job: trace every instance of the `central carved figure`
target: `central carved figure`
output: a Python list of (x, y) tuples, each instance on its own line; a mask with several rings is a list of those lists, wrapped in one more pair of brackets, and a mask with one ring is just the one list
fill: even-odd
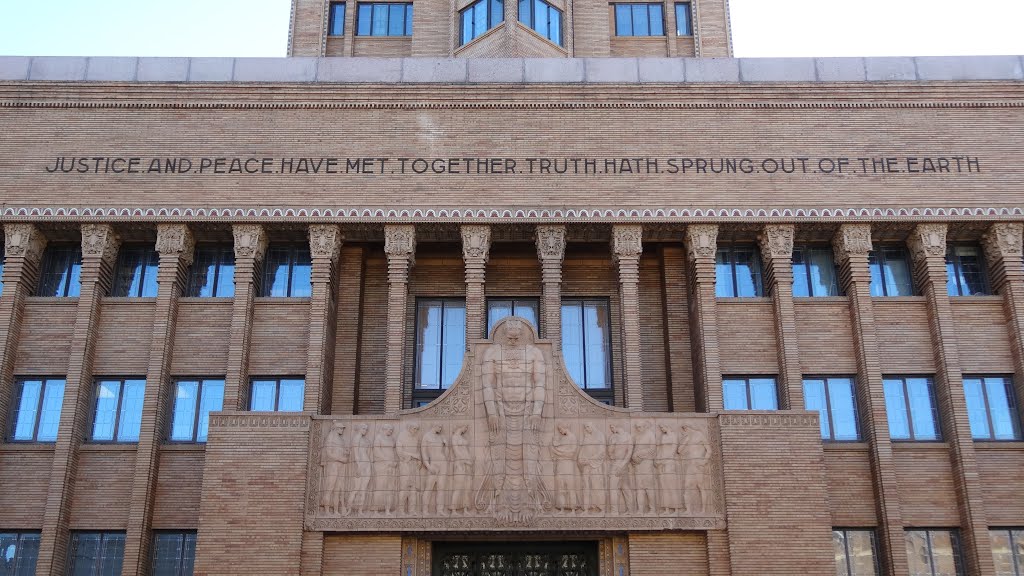
[(487, 348), (482, 355), (482, 392), (487, 418), (490, 458), (483, 482), (476, 496), (477, 508), (491, 511), (500, 521), (513, 524), (523, 524), (531, 522), (548, 499), (540, 476), (538, 434), (541, 429), (546, 387), (546, 368), (544, 356), (540, 349), (523, 339), (525, 327), (521, 319), (513, 317), (503, 322), (494, 335), (495, 344)]

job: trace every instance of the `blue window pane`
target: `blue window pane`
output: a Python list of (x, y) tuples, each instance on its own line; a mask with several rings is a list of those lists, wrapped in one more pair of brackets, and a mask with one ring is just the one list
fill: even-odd
[(473, 10), (474, 14), (473, 19), (474, 38), (481, 36), (489, 29), (488, 15), (485, 3), (480, 3), (475, 6)]
[(513, 310), (513, 304), (511, 300), (493, 300), (488, 302), (488, 325), (487, 332), (489, 336), (495, 325), (502, 319), (511, 315)]
[(608, 346), (609, 328), (608, 308), (605, 302), (585, 302), (583, 311), (586, 372), (586, 388), (609, 388), (611, 384)]
[(330, 4), (329, 27), (329, 35), (336, 36), (344, 35), (345, 13), (346, 4), (342, 2), (334, 2)]
[(182, 534), (175, 533), (173, 534), (157, 534), (154, 539), (153, 554), (153, 576), (178, 576), (180, 573), (180, 560), (182, 555), (184, 543)]
[(956, 266), (953, 261), (947, 258), (946, 262), (947, 282), (947, 293), (951, 296), (957, 296), (961, 295), (960, 289), (960, 285), (958, 282)]
[(372, 5), (368, 4), (358, 4), (357, 29), (357, 35), (371, 35), (372, 16), (373, 10)]
[(829, 415), (827, 409), (827, 403), (825, 395), (825, 382), (822, 380), (804, 380), (803, 385), (805, 409), (819, 412), (820, 425), (822, 438), (827, 439), (831, 439), (831, 428), (829, 422)]
[(461, 44), (465, 44), (469, 42), (473, 39), (472, 30), (472, 9), (466, 9), (461, 14), (461, 20), (460, 24), (461, 28)]
[(410, 3), (405, 5), (406, 6), (405, 13), (405, 25), (404, 34), (407, 36), (412, 36), (413, 32), (413, 4)]
[(125, 380), (122, 391), (120, 418), (118, 426), (117, 438), (118, 442), (137, 442), (139, 437), (145, 388), (145, 380)]
[(758, 410), (774, 410), (778, 409), (776, 388), (774, 379), (766, 378), (753, 378), (749, 380), (751, 400), (751, 409)]
[(270, 380), (254, 380), (252, 384), (252, 388), (250, 408), (253, 411), (273, 411), (275, 406), (276, 388), (276, 381)]
[(650, 29), (648, 17), (648, 9), (647, 5), (641, 4), (633, 4), (631, 7), (631, 16), (634, 36), (646, 36), (650, 35)]
[(114, 431), (121, 385), (120, 381), (102, 381), (98, 383), (96, 406), (92, 435), (92, 440), (105, 441), (110, 441), (114, 439)]
[(910, 439), (910, 431), (907, 410), (907, 405), (904, 396), (903, 382), (900, 380), (884, 380), (883, 383), (886, 405), (887, 417), (891, 438), (896, 439)]
[(918, 440), (933, 440), (938, 439), (938, 433), (935, 409), (931, 392), (931, 381), (926, 378), (907, 378), (906, 382), (909, 397), (908, 399), (911, 412), (914, 438)]
[(731, 380), (727, 379), (723, 381), (723, 393), (724, 409), (729, 410), (744, 410), (748, 409), (747, 400), (746, 381), (742, 380)]
[(199, 381), (179, 381), (176, 386), (170, 438), (173, 441), (193, 441), (199, 390)]
[(688, 36), (692, 35), (692, 28), (690, 19), (691, 13), (690, 3), (677, 3), (675, 6), (676, 17), (677, 35), (682, 36)]
[(523, 318), (530, 322), (535, 333), (539, 335), (539, 331), (537, 303), (536, 301), (528, 302), (516, 301), (514, 308), (515, 315)]
[(233, 254), (229, 254), (229, 258), (225, 259), (219, 268), (217, 282), (217, 289), (214, 296), (221, 297), (234, 297), (234, 271), (235, 267)]
[(196, 252), (192, 266), (189, 291), (187, 295), (199, 297), (210, 297), (214, 296), (217, 273), (217, 255), (214, 251), (200, 248)]
[(567, 370), (574, 381), (581, 387), (585, 387), (584, 374), (583, 345), (583, 315), (582, 306), (563, 304), (561, 311), (562, 333), (562, 351)]
[(43, 382), (38, 380), (28, 380), (21, 383), (21, 396), (17, 403), (17, 407), (14, 416), (15, 421), (13, 439), (18, 440), (33, 440), (35, 432), (39, 402), (43, 387)]
[(871, 296), (885, 296), (885, 281), (883, 271), (883, 264), (880, 256), (877, 251), (873, 250), (869, 253), (869, 267), (871, 276), (870, 285), (870, 292)]
[(504, 4), (502, 0), (490, 0), (490, 9), (489, 24), (488, 28), (495, 26), (504, 21)]
[(441, 387), (447, 389), (455, 380), (461, 369), (465, 351), (466, 313), (464, 304), (458, 304), (449, 302), (444, 305), (444, 324), (442, 348), (443, 352), (442, 366)]
[(388, 22), (389, 8), (388, 4), (372, 4), (372, 29), (371, 34), (374, 36), (385, 36), (388, 32)]
[(973, 438), (987, 439), (991, 437), (991, 433), (988, 423), (988, 415), (986, 410), (983, 386), (983, 382), (979, 379), (964, 379), (964, 389), (967, 408), (971, 430)]
[(533, 4), (533, 0), (519, 0), (519, 20), (528, 26), (532, 26), (533, 18), (532, 10)]
[(1018, 422), (1016, 416), (1012, 393), (1012, 383), (1010, 379), (998, 377), (985, 378), (985, 386), (992, 423), (994, 440), (1014, 440), (1020, 437)]
[(63, 379), (47, 380), (45, 385), (42, 407), (37, 435), (37, 440), (41, 442), (54, 442), (57, 437), (61, 415), (65, 384)]
[(562, 36), (561, 32), (562, 28), (562, 12), (554, 8), (550, 8), (549, 13), (549, 34), (548, 38), (557, 45), (562, 45)]
[(717, 250), (716, 257), (716, 297), (736, 297), (734, 286), (734, 279), (731, 250), (727, 248), (722, 248)]
[(616, 34), (620, 36), (632, 36), (633, 34), (631, 5), (627, 4), (615, 4), (615, 11)]
[(756, 253), (753, 248), (736, 248), (733, 255), (735, 264), (736, 296), (741, 297), (753, 297), (762, 295), (761, 284), (761, 278), (759, 260)]
[(913, 294), (912, 277), (908, 254), (904, 249), (884, 248), (885, 262), (885, 282), (887, 295), (892, 296), (909, 296)]
[(806, 250), (806, 257), (809, 265), (811, 293), (812, 296), (834, 296), (838, 294), (835, 272), (831, 251), (827, 249), (815, 248)]
[(203, 383), (199, 412), (199, 419), (196, 434), (196, 442), (204, 442), (207, 440), (210, 412), (219, 411), (223, 409), (224, 388), (224, 380), (206, 380)]
[(418, 327), (417, 342), (417, 357), (419, 361), (417, 381), (417, 387), (425, 389), (441, 389), (441, 366), (443, 306), (440, 301), (419, 303), (417, 323)]
[(101, 548), (100, 567), (98, 572), (98, 576), (119, 576), (122, 571), (125, 537), (123, 534), (108, 534), (104, 535)]
[(284, 379), (280, 381), (280, 397), (278, 401), (278, 411), (283, 412), (299, 412), (303, 410), (304, 398), (304, 381), (295, 379)]
[(663, 6), (660, 4), (648, 4), (649, 26), (650, 35), (655, 36), (662, 36), (665, 34), (664, 27)]
[(149, 259), (143, 264), (143, 277), (139, 296), (144, 297), (156, 297), (158, 294), (158, 255), (155, 250), (148, 253)]
[(803, 249), (799, 248), (794, 248), (792, 261), (794, 282), (793, 287), (793, 295), (796, 297), (807, 297), (811, 295), (810, 286), (808, 283), (808, 266), (805, 260), (805, 254)]
[(284, 297), (288, 295), (288, 283), (290, 264), (290, 256), (287, 248), (271, 247), (267, 253), (264, 273), (266, 277), (264, 294), (265, 296)]
[(95, 576), (96, 572), (95, 569), (100, 558), (100, 546), (101, 536), (97, 533), (91, 533), (87, 534), (74, 534), (72, 542), (71, 572), (71, 576)]
[(295, 253), (295, 259), (292, 271), (290, 297), (307, 297), (311, 296), (311, 260), (309, 251), (300, 249)]
[(829, 378), (828, 383), (828, 392), (831, 409), (832, 423), (835, 440), (844, 441), (850, 441), (858, 439), (853, 380), (845, 378)]

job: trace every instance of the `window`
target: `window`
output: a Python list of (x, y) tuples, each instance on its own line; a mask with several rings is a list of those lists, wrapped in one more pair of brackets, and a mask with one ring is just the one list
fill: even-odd
[(58, 245), (47, 246), (43, 258), (37, 295), (53, 297), (79, 297), (80, 289), (81, 251), (80, 245), (70, 244)]
[(229, 244), (207, 244), (197, 246), (191, 270), (186, 295), (192, 297), (234, 297), (234, 254), (233, 247)]
[(54, 442), (57, 436), (61, 414), (65, 383), (64, 379), (45, 379), (25, 378), (16, 380), (12, 433), (10, 437), (12, 441), (39, 442)]
[(665, 36), (664, 26), (663, 5), (659, 3), (613, 3), (615, 18), (615, 35), (620, 36)]
[(123, 560), (125, 541), (125, 534), (121, 532), (72, 532), (71, 542), (69, 554), (69, 576), (115, 576), (121, 573)]
[(793, 290), (793, 295), (797, 297), (816, 297), (835, 296), (839, 295), (836, 270), (834, 265), (832, 251), (827, 247), (819, 247), (799, 246), (794, 248), (792, 260), (794, 281)]
[(595, 398), (609, 404), (613, 403), (610, 350), (610, 320), (609, 305), (607, 299), (570, 299), (562, 301), (561, 311), (563, 356), (567, 370), (577, 384)]
[(91, 440), (95, 442), (138, 442), (139, 436), (145, 387), (145, 379), (99, 379), (96, 383), (96, 397)]
[(724, 410), (778, 410), (776, 382), (774, 377), (738, 377), (731, 376), (723, 378), (723, 390)]
[(990, 535), (996, 574), (1000, 576), (1024, 576), (1024, 529), (1018, 528), (1011, 529), (990, 529)]
[(121, 247), (111, 292), (113, 297), (157, 297), (158, 286), (157, 281), (159, 257), (153, 245), (130, 245)]
[(7, 576), (34, 576), (38, 556), (40, 540), (40, 534), (31, 532), (0, 532), (0, 575)]
[(751, 245), (726, 245), (718, 248), (716, 256), (716, 297), (754, 297), (763, 296), (763, 291), (760, 256), (755, 246)]
[(2, 295), (3, 289), (3, 274), (5, 259), (5, 242), (0, 242), (0, 295)]
[(304, 403), (304, 378), (253, 378), (250, 406), (250, 410), (254, 411), (277, 412), (302, 412)]
[(329, 4), (328, 25), (328, 36), (344, 36), (346, 2), (332, 2)]
[(152, 576), (192, 576), (194, 567), (196, 543), (196, 532), (156, 532), (154, 536)]
[(460, 12), (460, 36), (462, 45), (469, 43), (503, 21), (504, 15), (504, 6), (502, 0), (478, 0)]
[(538, 298), (518, 298), (514, 299), (502, 298), (496, 298), (487, 300), (488, 323), (485, 337), (489, 335), (494, 326), (503, 318), (514, 315), (528, 320), (531, 324), (535, 333), (539, 335), (539, 323), (538, 318), (539, 302)]
[(425, 405), (437, 397), (454, 382), (461, 369), (465, 350), (466, 322), (465, 300), (461, 299), (422, 299), (416, 301), (416, 372), (413, 396), (413, 406)]
[(264, 273), (264, 278), (262, 295), (274, 297), (311, 297), (311, 258), (309, 248), (305, 245), (296, 244), (294, 245), (271, 245), (267, 251)]
[(873, 576), (880, 574), (880, 570), (876, 550), (874, 531), (861, 529), (838, 529), (833, 529), (833, 541), (836, 564), (836, 576)]
[(357, 23), (357, 36), (411, 36), (413, 20), (413, 3), (384, 2), (382, 3), (358, 3)]
[(970, 245), (950, 244), (947, 248), (946, 258), (947, 280), (947, 287), (949, 296), (961, 296), (984, 295), (989, 294), (985, 273), (981, 247), (976, 245)]
[(977, 440), (1020, 440), (1021, 435), (1014, 395), (1012, 378), (1003, 376), (965, 376), (963, 381), (972, 437)]
[(677, 36), (693, 36), (691, 2), (681, 2), (675, 4), (676, 26), (676, 30)]
[(854, 441), (859, 440), (853, 378), (848, 377), (810, 377), (803, 380), (805, 409), (819, 411), (822, 439), (830, 441)]
[(894, 440), (913, 440), (918, 441), (939, 440), (938, 417), (934, 395), (932, 379), (927, 377), (890, 377), (883, 378), (883, 384), (890, 436)]
[(870, 291), (872, 296), (910, 296), (914, 294), (910, 261), (907, 250), (901, 246), (877, 246), (869, 252), (869, 264), (871, 276)]
[(959, 536), (957, 530), (937, 529), (912, 529), (905, 532), (906, 545), (910, 576), (964, 576), (963, 565), (960, 555)]
[(171, 429), (169, 439), (174, 442), (206, 442), (207, 436), (210, 412), (223, 409), (224, 389), (224, 379), (182, 379), (175, 382), (175, 393)]
[(519, 20), (545, 38), (558, 45), (562, 45), (562, 35), (561, 30), (562, 12), (558, 9), (543, 0), (519, 0)]

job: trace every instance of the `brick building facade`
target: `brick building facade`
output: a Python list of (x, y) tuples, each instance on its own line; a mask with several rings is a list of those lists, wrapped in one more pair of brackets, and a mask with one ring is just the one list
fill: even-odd
[[(0, 58), (0, 225), (5, 236), (0, 304), (0, 567), (15, 574), (279, 574), (435, 575), (464, 574), (610, 575), (1024, 574), (1024, 445), (1020, 427), (1024, 382), (1024, 121), (1024, 58), (732, 59), (724, 2), (638, 4), (663, 33), (626, 36), (619, 4), (497, 3), (477, 37), (472, 3), (419, 3), (409, 35), (359, 34), (363, 4), (296, 0), (288, 59)], [(560, 24), (540, 35), (526, 8)], [(412, 9), (393, 2), (386, 17), (411, 19)], [(507, 326), (524, 325), (524, 349)], [(521, 349), (533, 371), (520, 372)]]

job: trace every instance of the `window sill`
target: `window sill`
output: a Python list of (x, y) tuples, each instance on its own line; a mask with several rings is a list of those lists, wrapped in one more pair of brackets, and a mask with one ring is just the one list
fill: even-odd
[(26, 303), (45, 303), (54, 304), (77, 305), (80, 297), (67, 297), (45, 296), (30, 296), (26, 298)]
[(847, 303), (849, 299), (845, 296), (793, 296), (794, 303), (801, 304), (828, 303)]
[(1008, 450), (1009, 451), (1024, 451), (1024, 441), (1018, 440), (974, 440), (974, 445), (977, 450), (990, 451)]
[(85, 452), (103, 452), (110, 451), (119, 452), (136, 451), (138, 448), (138, 442), (124, 443), (105, 443), (85, 442), (80, 447), (80, 451)]
[(108, 296), (103, 298), (104, 303), (127, 304), (136, 305), (156, 303), (157, 297), (118, 297)]
[(284, 297), (263, 296), (254, 298), (256, 303), (271, 303), (292, 304), (297, 305), (310, 303), (312, 297)]
[(172, 442), (166, 441), (160, 447), (161, 451), (172, 452), (205, 452), (206, 443)]
[(755, 303), (759, 304), (770, 303), (771, 301), (770, 297), (765, 296), (755, 297), (720, 297), (716, 296), (716, 303), (727, 304), (734, 304), (738, 305)]
[(963, 295), (961, 296), (950, 296), (950, 300), (955, 303), (984, 303), (999, 302), (1002, 300), (1002, 296), (998, 295)]
[(412, 35), (361, 35), (357, 34), (353, 37), (359, 40), (365, 39), (380, 40), (403, 40), (408, 41), (412, 39)]
[(33, 442), (6, 442), (0, 445), (0, 452), (39, 452), (52, 453), (55, 448), (55, 443)]
[(871, 296), (873, 303), (886, 302), (925, 302), (926, 298), (924, 296), (914, 295), (909, 296)]
[(902, 440), (892, 440), (891, 443), (894, 450), (903, 450), (907, 451), (920, 450), (948, 450), (949, 446), (947, 442), (943, 441), (924, 441)]
[(846, 451), (851, 452), (865, 452), (869, 450), (869, 443), (862, 441), (828, 441), (822, 440), (823, 449), (826, 451), (842, 452)]
[(212, 304), (223, 304), (232, 303), (235, 299), (232, 297), (179, 297), (178, 302), (181, 304), (203, 304), (207, 303)]

